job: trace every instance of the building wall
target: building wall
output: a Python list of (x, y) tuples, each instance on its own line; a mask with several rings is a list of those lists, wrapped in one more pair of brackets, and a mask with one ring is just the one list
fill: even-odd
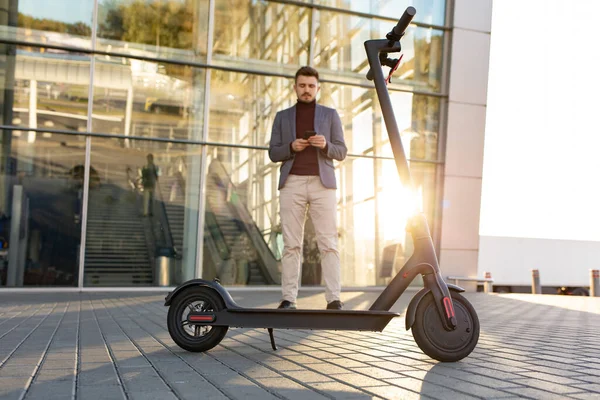
[[(440, 264), (445, 275), (476, 276), (479, 245), (479, 217), (483, 163), (486, 106), (491, 27), (492, 0), (456, 0), (454, 4), (452, 28), (451, 60), (449, 70), (448, 111), (445, 164), (443, 210), (441, 238)], [(475, 284), (466, 284), (471, 290)]]

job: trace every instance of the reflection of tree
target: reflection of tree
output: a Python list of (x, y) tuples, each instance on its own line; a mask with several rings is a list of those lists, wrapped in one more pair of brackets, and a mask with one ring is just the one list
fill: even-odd
[(440, 81), (442, 65), (442, 41), (443, 37), (441, 33), (431, 29), (426, 32), (424, 27), (419, 30), (415, 31), (415, 35), (422, 36), (428, 32), (431, 32), (431, 37), (415, 37), (414, 44), (415, 53), (414, 58), (408, 59), (404, 59), (394, 76), (398, 77), (402, 76), (402, 79), (414, 81), (417, 85), (425, 84), (428, 89), (439, 92), (441, 89), (441, 81)]
[(151, 0), (153, 1), (136, 0), (123, 4), (117, 4), (113, 2), (103, 4), (106, 14), (99, 26), (98, 36), (109, 39), (127, 41), (137, 43), (175, 48), (188, 49), (192, 48), (193, 42), (193, 29), (194, 19), (189, 17), (193, 15), (193, 5), (191, 0), (183, 2), (171, 0), (167, 1)]
[(47, 19), (46, 18), (42, 19), (35, 18), (31, 16), (19, 13), (18, 18), (18, 26), (31, 29), (46, 31), (50, 31), (81, 36), (91, 36), (91, 27), (87, 24), (83, 22), (69, 23)]
[(442, 40), (443, 36), (435, 31), (429, 30), (432, 36), (429, 38), (415, 38), (415, 80), (419, 82), (427, 82), (430, 87), (435, 91), (441, 91), (440, 81), (442, 62)]

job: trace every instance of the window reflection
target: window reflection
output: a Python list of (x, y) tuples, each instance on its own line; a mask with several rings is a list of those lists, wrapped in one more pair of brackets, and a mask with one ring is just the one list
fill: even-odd
[(72, 1), (68, 0), (54, 0), (50, 2), (41, 2), (36, 0), (3, 1), (3, 11), (0, 17), (0, 37), (45, 44), (64, 45), (87, 48), (91, 47), (92, 17), (94, 4), (93, 0)]
[(212, 70), (210, 96), (210, 110), (209, 141), (265, 146), (269, 143), (272, 123), (276, 113), (295, 104), (297, 97), (293, 89), (293, 79), (263, 76), (225, 71)]
[(272, 184), (276, 171), (271, 163), (265, 165), (263, 156), (266, 150), (214, 147), (209, 150), (206, 190), (206, 203), (205, 217), (203, 279), (210, 279), (217, 277), (227, 284), (270, 284), (280, 280), (280, 273), (281, 233), (278, 224), (278, 205)]
[(127, 147), (122, 139), (94, 139), (92, 140), (91, 171), (96, 171), (100, 179), (90, 181), (84, 284), (90, 286), (173, 286), (194, 277), (197, 231), (201, 152), (199, 146), (132, 140)]
[[(37, 47), (35, 52), (23, 47), (17, 47), (15, 56), (0, 56), (4, 66), (3, 73), (0, 77), (4, 92), (0, 99), (3, 105), (1, 115), (3, 124), (21, 127), (59, 129), (75, 131), (85, 131), (87, 120), (87, 112), (90, 62), (89, 57), (78, 54), (63, 52), (48, 53)], [(34, 143), (41, 133), (33, 131), (15, 131), (16, 135), (26, 137), (29, 143)]]
[(331, 7), (359, 12), (372, 14), (394, 19), (399, 19), (403, 12), (408, 6), (412, 6), (416, 8), (417, 12), (414, 19), (415, 22), (419, 22), (436, 25), (443, 25), (445, 12), (445, 0), (315, 0), (315, 3)]
[(2, 134), (2, 168), (4, 172), (0, 176), (0, 286), (77, 286), (79, 250), (81, 226), (81, 190), (83, 183), (82, 169), (85, 155), (84, 142), (78, 137), (54, 134), (47, 132), (36, 135), (33, 141), (31, 132), (4, 130)]
[[(325, 82), (322, 86), (319, 102), (337, 109), (344, 126), (346, 143), (350, 153), (389, 157), (393, 156), (386, 128), (376, 95), (375, 90)], [(437, 160), (437, 155), (440, 99), (432, 96), (416, 95), (409, 92), (390, 91), (390, 96), (394, 110), (396, 121), (403, 141), (405, 153), (408, 158), (428, 160)]]
[(299, 66), (308, 64), (311, 12), (310, 8), (265, 1), (237, 0), (217, 0), (215, 7), (214, 55), (212, 60), (216, 64), (263, 71), (267, 67), (274, 72), (287, 69), (295, 71)]
[(94, 92), (93, 127), (94, 131), (144, 137), (156, 137), (174, 139), (202, 140), (203, 112), (205, 77), (205, 70), (203, 69), (160, 62), (145, 61), (118, 57), (104, 57), (96, 59), (94, 75)]
[(206, 59), (208, 18), (208, 0), (105, 0), (98, 3), (98, 49), (141, 56), (167, 58), (175, 58), (179, 60), (201, 61)]
[[(366, 40), (383, 38), (393, 27), (395, 23), (384, 20), (372, 19), (327, 11), (320, 11), (315, 14), (316, 33), (313, 51), (315, 66), (325, 73), (363, 79), (369, 67), (363, 44)], [(392, 82), (412, 85), (421, 90), (427, 90), (440, 91), (441, 68), (442, 62), (442, 45), (443, 31), (429, 28), (410, 27), (402, 41), (402, 63), (392, 78)]]

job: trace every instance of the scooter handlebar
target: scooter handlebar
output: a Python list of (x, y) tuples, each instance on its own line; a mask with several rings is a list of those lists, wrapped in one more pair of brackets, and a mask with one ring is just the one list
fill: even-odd
[[(391, 33), (399, 39), (404, 33), (408, 27), (412, 20), (416, 14), (416, 9), (410, 5), (406, 9), (396, 25), (394, 27), (392, 31), (388, 35), (388, 39)], [(372, 69), (369, 69), (366, 76), (370, 81), (374, 79), (374, 73)]]
[(400, 36), (405, 32), (412, 20), (416, 14), (416, 9), (410, 5), (405, 11), (394, 28), (393, 29), (393, 33), (398, 36)]

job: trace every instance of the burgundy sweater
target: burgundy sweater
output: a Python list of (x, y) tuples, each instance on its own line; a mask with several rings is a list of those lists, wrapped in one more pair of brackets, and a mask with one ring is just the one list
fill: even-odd
[[(309, 145), (306, 149), (295, 154), (295, 159), (290, 174), (301, 175), (319, 175), (319, 170), (317, 154), (318, 148)], [(316, 104), (316, 100), (308, 104), (298, 101), (296, 105), (296, 138), (301, 140), (304, 136), (304, 132), (308, 130), (314, 130), (314, 120)]]

